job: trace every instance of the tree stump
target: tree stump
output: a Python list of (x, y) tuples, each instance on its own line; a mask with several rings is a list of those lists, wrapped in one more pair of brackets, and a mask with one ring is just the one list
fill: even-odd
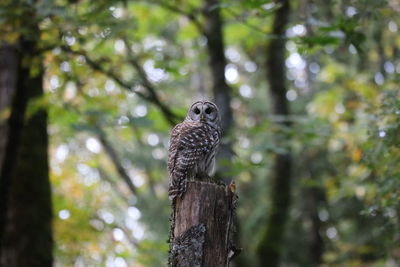
[(234, 184), (227, 186), (209, 182), (193, 181), (188, 182), (186, 191), (182, 198), (177, 198), (172, 206), (173, 210), (170, 238), (170, 244), (169, 267), (220, 267), (229, 266), (229, 261), (237, 251), (232, 243), (234, 227), (233, 222), (234, 211), (237, 197), (234, 191)]

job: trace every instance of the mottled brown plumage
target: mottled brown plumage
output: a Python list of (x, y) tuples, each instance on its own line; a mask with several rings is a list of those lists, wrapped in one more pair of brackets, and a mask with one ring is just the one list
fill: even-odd
[(185, 120), (174, 127), (171, 133), (169, 153), (168, 164), (168, 169), (170, 177), (169, 197), (174, 200), (177, 196), (182, 197), (186, 189), (186, 184), (188, 180), (207, 177), (212, 174), (214, 169), (216, 152), (220, 141), (220, 121), (218, 109), (214, 103), (207, 101), (198, 101), (193, 104), (189, 110)]

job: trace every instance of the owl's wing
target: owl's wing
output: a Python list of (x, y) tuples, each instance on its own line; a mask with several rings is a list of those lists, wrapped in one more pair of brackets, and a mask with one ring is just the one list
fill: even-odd
[(170, 184), (170, 196), (180, 195), (185, 191), (186, 180), (201, 157), (202, 157), (211, 151), (219, 142), (219, 132), (211, 127), (206, 125), (195, 122), (190, 123), (186, 122), (179, 124), (171, 131), (170, 151), (168, 163), (168, 167), (171, 179)]
[(170, 142), (168, 160), (168, 170), (170, 174), (171, 178), (172, 176), (173, 170), (174, 170), (177, 158), (178, 153), (179, 140), (179, 136), (181, 132), (181, 128), (185, 128), (184, 127), (183, 123), (179, 123), (181, 124), (178, 124), (172, 129), (170, 138)]
[(179, 124), (174, 127), (171, 133), (169, 153), (168, 164), (168, 168), (171, 178), (183, 176), (187, 175), (186, 171), (192, 167), (196, 158), (195, 156), (199, 156), (195, 148), (195, 139), (192, 138), (193, 132), (198, 131), (193, 123), (184, 122)]

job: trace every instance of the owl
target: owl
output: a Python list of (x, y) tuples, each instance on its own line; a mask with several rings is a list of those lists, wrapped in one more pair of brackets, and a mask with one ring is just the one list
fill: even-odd
[(220, 140), (221, 133), (220, 128), (220, 120), (218, 108), (215, 104), (209, 101), (196, 101), (190, 108), (184, 121), (174, 127), (171, 133), (168, 161), (168, 169), (170, 178), (169, 193), (169, 197), (173, 200), (177, 197), (182, 197), (186, 189), (186, 185), (188, 180), (207, 178), (214, 172), (215, 158)]

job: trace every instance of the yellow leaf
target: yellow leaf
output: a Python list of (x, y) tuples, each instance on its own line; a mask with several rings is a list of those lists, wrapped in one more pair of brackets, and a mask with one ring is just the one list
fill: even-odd
[(356, 149), (353, 149), (351, 153), (351, 157), (354, 162), (359, 162), (361, 160), (362, 156), (362, 151), (358, 148), (354, 148)]

